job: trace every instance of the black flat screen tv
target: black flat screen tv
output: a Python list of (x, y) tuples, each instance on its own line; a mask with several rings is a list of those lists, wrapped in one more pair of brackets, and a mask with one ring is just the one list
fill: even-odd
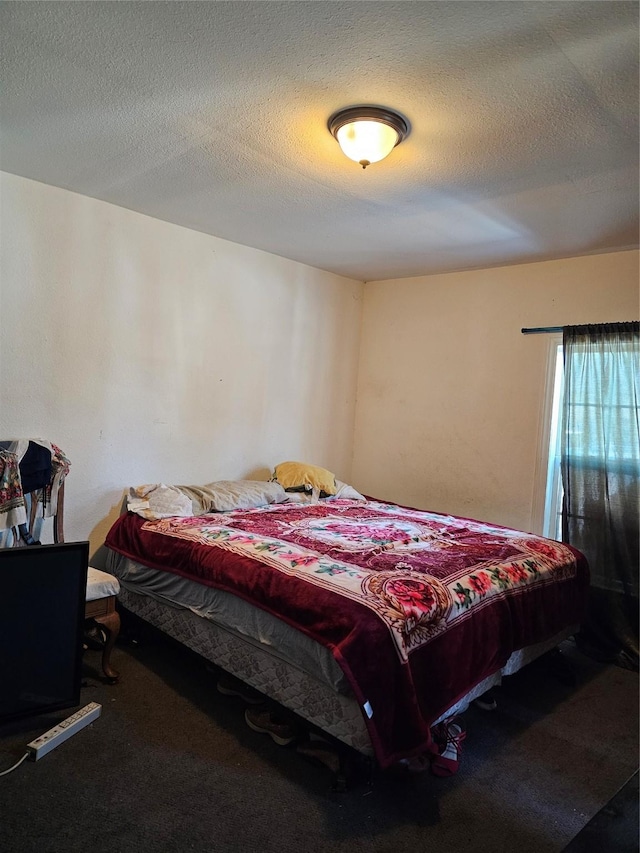
[(89, 542), (64, 543), (0, 549), (0, 723), (22, 717), (78, 706), (80, 702), (83, 632), (89, 548)]

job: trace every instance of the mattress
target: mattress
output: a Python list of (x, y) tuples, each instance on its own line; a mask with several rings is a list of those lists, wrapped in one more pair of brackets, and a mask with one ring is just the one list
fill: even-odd
[[(107, 569), (120, 580), (119, 600), (126, 609), (299, 716), (309, 724), (368, 758), (373, 758), (374, 754), (362, 710), (342, 672), (326, 648), (296, 631), (284, 622), (228, 593), (203, 586), (187, 579), (148, 567), (107, 549)], [(473, 700), (501, 682), (503, 677), (513, 674), (576, 632), (578, 626), (569, 626), (546, 641), (514, 652), (501, 670), (484, 679), (443, 713), (435, 722), (463, 713)]]
[(355, 697), (380, 766), (389, 766), (401, 759), (436, 752), (431, 731), (435, 723), (505, 670), (517, 668), (518, 651), (548, 643), (580, 621), (588, 587), (588, 569), (584, 556), (569, 546), (520, 531), (371, 500), (337, 500), (304, 506), (278, 504), (191, 517), (147, 520), (132, 513), (119, 517), (107, 535), (106, 546), (134, 563), (120, 565), (121, 579), (131, 589), (141, 589), (145, 580), (149, 596), (187, 609), (204, 622), (211, 622), (244, 639), (244, 646), (257, 642), (277, 660), (315, 679), (334, 695)]
[(351, 690), (342, 670), (327, 648), (266, 611), (252, 606), (242, 599), (223, 590), (199, 584), (177, 575), (153, 569), (109, 550), (107, 561), (107, 570), (118, 577), (122, 586), (131, 592), (147, 596), (166, 605), (189, 610), (201, 618), (214, 622), (231, 634), (242, 638), (249, 644), (255, 645), (273, 657), (309, 674), (335, 692), (351, 695)]

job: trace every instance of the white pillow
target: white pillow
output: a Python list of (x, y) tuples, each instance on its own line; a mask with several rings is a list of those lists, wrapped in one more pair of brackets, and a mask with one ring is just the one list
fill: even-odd
[(287, 492), (286, 503), (289, 504), (309, 504), (313, 502), (318, 502), (313, 500), (313, 496), (311, 492)]
[(144, 518), (152, 520), (174, 516), (189, 517), (193, 515), (192, 501), (175, 486), (169, 486), (161, 484), (148, 484), (136, 487), (131, 487), (127, 496), (127, 509), (139, 515)]
[[(360, 501), (366, 502), (366, 498), (351, 486), (336, 479), (336, 494), (328, 496), (319, 500), (324, 501), (330, 501), (338, 499)], [(316, 503), (319, 499), (310, 492), (287, 492), (286, 503), (305, 504)]]
[(359, 501), (366, 501), (366, 498), (353, 487), (336, 479), (336, 494), (325, 499), (327, 500), (338, 499), (345, 499)]

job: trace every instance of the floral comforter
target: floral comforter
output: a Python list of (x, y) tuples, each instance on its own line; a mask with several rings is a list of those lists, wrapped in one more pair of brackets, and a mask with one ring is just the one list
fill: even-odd
[(106, 546), (135, 560), (235, 594), (268, 611), (329, 648), (344, 671), (363, 710), (377, 759), (382, 766), (433, 749), (429, 726), (438, 716), (484, 678), (501, 668), (515, 649), (546, 640), (583, 617), (589, 573), (584, 556), (567, 545), (526, 533), (469, 520), (372, 501), (335, 500), (308, 505), (274, 504), (256, 509), (147, 522), (131, 512), (120, 517), (107, 535)]

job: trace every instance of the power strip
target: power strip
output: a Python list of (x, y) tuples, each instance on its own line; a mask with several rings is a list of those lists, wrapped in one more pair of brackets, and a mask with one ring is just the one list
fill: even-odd
[(92, 702), (87, 705), (31, 742), (26, 747), (30, 760), (34, 761), (38, 760), (99, 717), (101, 713), (102, 705)]

